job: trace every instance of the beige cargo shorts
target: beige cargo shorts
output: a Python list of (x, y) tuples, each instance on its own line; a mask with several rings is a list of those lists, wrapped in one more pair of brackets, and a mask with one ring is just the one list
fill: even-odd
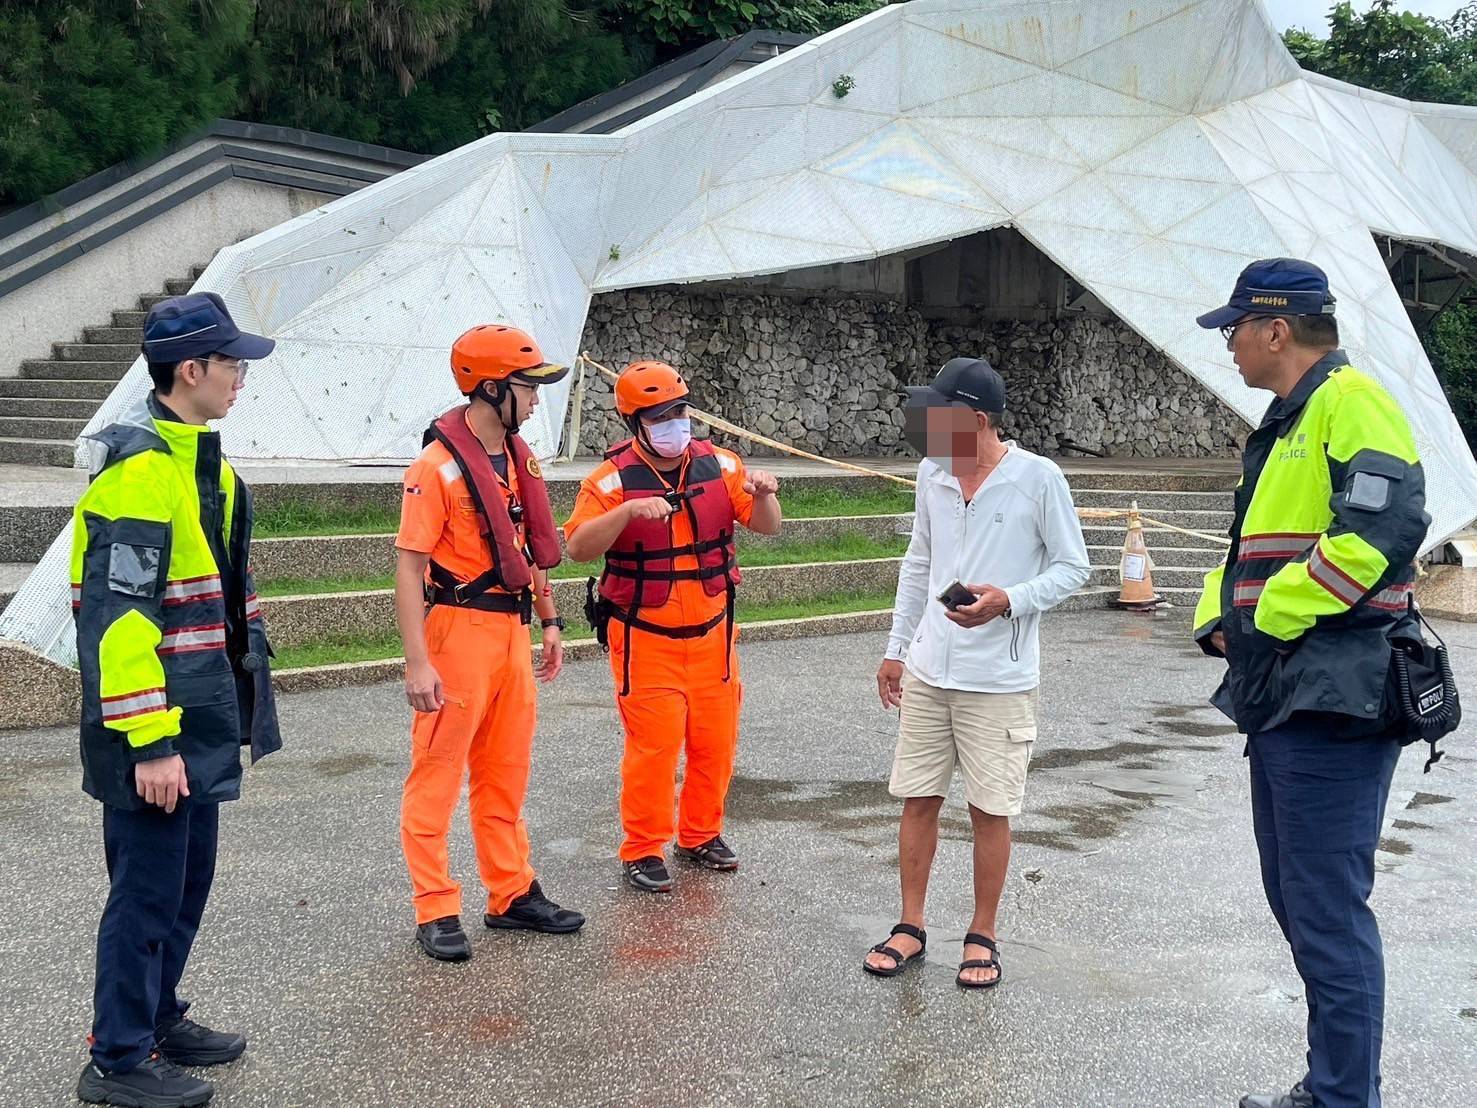
[(903, 678), (900, 729), (889, 789), (897, 798), (947, 796), (956, 764), (964, 780), (966, 799), (970, 805), (990, 815), (1011, 816), (1021, 813), (1027, 771), (1036, 734), (1038, 690), (1015, 693), (983, 693), (935, 688), (906, 671)]

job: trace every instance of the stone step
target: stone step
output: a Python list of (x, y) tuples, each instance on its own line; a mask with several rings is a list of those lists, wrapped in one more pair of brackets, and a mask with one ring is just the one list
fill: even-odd
[[(892, 611), (888, 608), (785, 620), (741, 621), (743, 643), (872, 632), (881, 633), (891, 627)], [(295, 693), (339, 687), (357, 687), (403, 678), (403, 658), (392, 657), (378, 660), (322, 666), (274, 670), (274, 688), (280, 693)], [(1054, 609), (1048, 619), (1067, 613), (1098, 611), (1115, 605), (1117, 588), (1092, 587), (1081, 590)], [(1189, 613), (1184, 606), (1194, 604), (1193, 590), (1160, 589), (1169, 603), (1152, 614), (1136, 615), (1130, 618), (1186, 618)], [(565, 659), (569, 661), (599, 658), (603, 652), (594, 639), (575, 639), (565, 642)]]
[[(75, 459), (73, 443), (25, 438), (0, 437), (0, 463), (9, 463), (25, 465), (48, 465), (70, 467)], [(48, 544), (54, 536), (55, 532), (44, 537), (43, 545)]]
[(146, 313), (156, 305), (162, 301), (170, 298), (170, 294), (166, 293), (159, 293), (157, 294), (146, 294), (139, 297), (138, 302), (138, 308)]
[[(252, 567), (259, 584), (282, 579), (385, 574), (394, 571), (394, 534), (254, 539), (252, 546)], [(740, 528), (737, 538), (740, 551), (769, 547), (779, 543), (823, 541), (837, 537), (859, 535), (881, 542), (908, 534), (910, 516), (867, 516), (863, 517), (833, 517), (787, 520), (779, 536), (764, 536)]]
[[(1206, 570), (1192, 567), (1172, 567), (1156, 565), (1152, 572), (1153, 580), (1156, 590), (1162, 592), (1167, 588), (1196, 590), (1198, 599), (1198, 591), (1203, 585)], [(1094, 564), (1088, 586), (1110, 586), (1116, 588), (1120, 585), (1117, 560), (1110, 565)]]
[[(279, 649), (300, 646), (333, 635), (377, 636), (394, 632), (395, 620), (392, 589), (333, 594), (311, 594), (263, 598), (262, 603), (272, 644)], [(895, 589), (899, 559), (880, 559), (867, 561), (756, 567), (744, 572), (744, 598), (758, 603), (794, 600), (831, 592), (866, 591), (889, 594)], [(555, 605), (563, 612), (582, 611), (586, 585), (582, 578), (554, 582)]]
[(116, 386), (116, 381), (108, 379), (46, 378), (15, 377), (11, 378), (0, 377), (0, 397), (23, 399), (68, 399), (93, 401), (95, 408)]
[[(1144, 527), (1145, 542), (1156, 557), (1160, 550), (1182, 548), (1216, 548), (1223, 555), (1226, 548), (1200, 537), (1161, 528)], [(1083, 530), (1084, 538), (1089, 547), (1112, 547), (1121, 551), (1126, 529), (1125, 524), (1108, 522), (1100, 523), (1089, 520), (1083, 520)], [(1207, 534), (1224, 534), (1224, 530), (1206, 529)]]
[(35, 397), (10, 397), (0, 392), (0, 417), (57, 418), (87, 421), (97, 410), (100, 404), (94, 399), (58, 399)]
[(130, 364), (141, 354), (138, 345), (125, 343), (85, 343), (59, 342), (53, 344), (55, 357), (65, 361), (96, 362), (121, 362)]
[(20, 376), (33, 380), (59, 379), (76, 380), (84, 379), (116, 382), (123, 377), (132, 363), (133, 356), (126, 361), (118, 360), (26, 360), (21, 363)]
[[(0, 562), (38, 562), (58, 534), (71, 523), (71, 506), (55, 504), (43, 506), (0, 505)], [(71, 465), (72, 453), (68, 447), (66, 465)]]
[[(885, 631), (891, 626), (891, 609), (879, 609), (787, 620), (741, 621), (743, 643), (747, 643), (796, 638)], [(273, 670), (274, 687), (278, 693), (292, 693), (339, 687), (361, 686), (402, 678), (404, 658), (394, 657), (380, 660), (293, 669)], [(594, 639), (575, 639), (565, 642), (564, 655), (566, 661), (586, 660), (600, 657), (604, 651)]]
[[(1156, 578), (1160, 567), (1192, 569), (1203, 574), (1218, 565), (1225, 555), (1225, 548), (1183, 547), (1151, 547), (1151, 556), (1154, 562)], [(1121, 544), (1109, 545), (1088, 545), (1089, 561), (1094, 566), (1112, 566), (1116, 572), (1122, 553)]]
[(147, 315), (147, 311), (141, 310), (128, 309), (114, 311), (112, 315), (112, 326), (120, 328), (138, 329), (140, 335)]
[(1233, 511), (1234, 506), (1232, 492), (1172, 491), (1079, 488), (1073, 487), (1073, 500), (1078, 507), (1128, 509), (1135, 501), (1143, 513), (1154, 514), (1164, 511), (1183, 510)]
[(66, 418), (0, 415), (0, 437), (65, 441), (70, 445), (84, 428), (86, 420)]
[(1203, 469), (1167, 469), (1155, 466), (1148, 459), (1142, 467), (1136, 466), (1132, 460), (1126, 460), (1107, 469), (1076, 469), (1072, 459), (1057, 459), (1073, 489), (1133, 489), (1143, 491), (1233, 491), (1240, 473), (1239, 463), (1230, 463), (1217, 459), (1206, 459)]
[(192, 276), (184, 278), (173, 278), (166, 280), (165, 285), (166, 293), (171, 296), (183, 295), (189, 293), (197, 278)]
[(88, 327), (83, 329), (83, 341), (90, 344), (129, 344), (137, 348), (143, 339), (142, 324), (136, 327), (116, 326)]
[(0, 611), (4, 610), (31, 571), (36, 567), (34, 562), (0, 562)]

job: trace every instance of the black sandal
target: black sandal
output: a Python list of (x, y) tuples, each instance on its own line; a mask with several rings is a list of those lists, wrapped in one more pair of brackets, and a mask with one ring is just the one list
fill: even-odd
[(884, 954), (894, 961), (891, 967), (877, 967), (864, 960), (863, 969), (870, 974), (881, 977), (893, 977), (899, 975), (912, 963), (923, 961), (926, 950), (926, 930), (904, 923), (900, 923), (891, 929), (890, 935), (905, 934), (917, 940), (920, 944), (920, 949), (913, 955), (904, 957), (900, 951), (884, 942), (871, 947), (871, 952)]
[[(998, 985), (1003, 977), (1003, 969), (998, 958), (998, 947), (995, 941), (981, 934), (973, 932), (965, 934), (964, 945), (982, 945), (991, 951), (991, 957), (984, 959), (966, 959), (959, 964), (959, 973), (956, 977), (956, 985), (966, 989), (986, 989)], [(995, 977), (982, 982), (965, 980), (963, 970), (976, 969), (995, 969)]]

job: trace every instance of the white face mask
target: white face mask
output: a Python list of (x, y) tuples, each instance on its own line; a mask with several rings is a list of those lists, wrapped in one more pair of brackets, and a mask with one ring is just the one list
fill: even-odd
[(678, 458), (685, 452), (691, 441), (691, 427), (689, 418), (684, 417), (647, 425), (645, 431), (653, 450), (663, 458)]

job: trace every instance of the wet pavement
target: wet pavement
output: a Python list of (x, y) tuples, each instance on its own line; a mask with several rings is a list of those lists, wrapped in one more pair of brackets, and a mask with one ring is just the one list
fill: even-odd
[[(677, 892), (660, 898), (624, 889), (613, 861), (619, 741), (604, 662), (573, 664), (544, 697), (528, 818), (545, 888), (591, 918), (573, 939), (484, 931), (463, 808), (452, 840), (476, 957), (466, 966), (432, 964), (415, 952), (396, 822), (409, 716), (396, 685), (303, 694), (283, 702), (289, 748), (247, 775), (246, 798), (225, 810), (218, 882), (185, 984), (201, 1020), (249, 1035), (248, 1056), (214, 1076), (222, 1105), (719, 1105), (1232, 1106), (1243, 1091), (1286, 1087), (1302, 1074), (1302, 991), (1257, 881), (1240, 738), (1206, 702), (1218, 668), (1185, 640), (1185, 622), (1102, 612), (1047, 618), (1042, 723), (1001, 915), (1003, 986), (966, 995), (952, 981), (970, 905), (968, 819), (958, 792), (946, 808), (929, 909), (930, 958), (924, 969), (887, 982), (862, 975), (860, 957), (896, 920), (895, 803), (885, 790), (896, 719), (876, 706), (873, 676), (883, 635), (754, 644), (743, 651), (748, 703), (727, 836), (745, 860), (737, 876), (676, 868)], [(72, 731), (0, 735), (0, 1104), (69, 1104), (89, 1022), (93, 934), (105, 891), (97, 807), (78, 791)], [(1374, 892), (1390, 963), (1384, 1084), (1387, 1108), (1467, 1108), (1477, 1102), (1476, 760), (1471, 722), (1429, 776), (1415, 747), (1400, 761)], [(1463, 687), (1477, 691), (1477, 626), (1444, 625)]]

